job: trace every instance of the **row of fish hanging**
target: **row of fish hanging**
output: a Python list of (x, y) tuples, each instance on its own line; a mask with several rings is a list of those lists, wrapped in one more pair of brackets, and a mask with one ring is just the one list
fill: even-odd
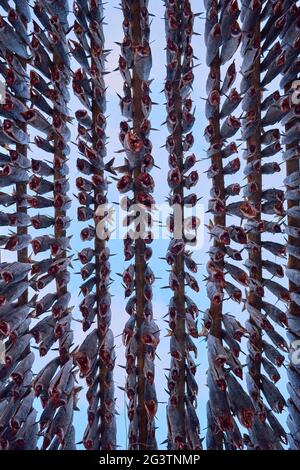
[[(129, 211), (125, 222), (128, 231), (124, 238), (124, 260), (130, 263), (121, 275), (125, 291), (125, 298), (128, 298), (125, 309), (129, 316), (123, 331), (123, 343), (125, 347), (125, 365), (126, 377), (125, 392), (128, 400), (127, 413), (129, 422), (128, 437), (128, 449), (156, 449), (155, 424), (155, 417), (158, 405), (155, 387), (155, 371), (154, 362), (159, 341), (159, 328), (155, 322), (152, 302), (153, 294), (152, 286), (155, 278), (150, 265), (152, 254), (152, 237), (143, 221), (137, 223), (132, 209), (135, 204), (142, 204), (145, 208), (145, 220), (153, 220), (152, 208), (155, 203), (153, 196), (154, 182), (151, 171), (155, 163), (152, 154), (152, 144), (150, 138), (151, 125), (150, 116), (152, 106), (151, 93), (151, 76), (152, 58), (150, 44), (150, 27), (151, 17), (148, 11), (148, 1), (133, 2), (126, 0), (121, 2), (123, 17), (123, 39), (120, 45), (119, 70), (123, 79), (123, 94), (120, 98), (120, 108), (124, 120), (120, 124), (119, 139), (125, 156), (123, 164), (117, 168), (119, 174), (117, 188), (124, 199), (120, 202)], [(132, 230), (141, 234), (146, 231), (144, 237), (134, 239), (129, 235)]]
[[(2, 449), (74, 449), (73, 411), (77, 409), (78, 377), (86, 379), (87, 425), (82, 441), (86, 449), (116, 449), (116, 410), (113, 371), (115, 363), (114, 335), (110, 327), (112, 311), (109, 288), (111, 281), (109, 241), (96, 238), (97, 206), (107, 203), (108, 182), (115, 181), (128, 211), (128, 227), (136, 224), (130, 213), (130, 205), (142, 203), (150, 220), (154, 183), (151, 171), (155, 164), (150, 140), (151, 82), (150, 14), (147, 1), (122, 0), (124, 35), (118, 67), (125, 84), (119, 105), (123, 116), (119, 136), (125, 158), (122, 166), (106, 159), (105, 45), (103, 31), (104, 15), (102, 1), (74, 1), (74, 25), (68, 24), (68, 1), (36, 1), (32, 10), (24, 0), (15, 2), (15, 10), (6, 1), (0, 2), (8, 17), (0, 20), (1, 57), (0, 70), (7, 86), (5, 105), (1, 105), (0, 143), (7, 151), (1, 154), (0, 186), (11, 192), (0, 192), (1, 205), (15, 208), (13, 213), (1, 212), (1, 225), (17, 230), (0, 237), (1, 247), (18, 253), (16, 263), (1, 263), (0, 306), (0, 331), (6, 347), (5, 365), (0, 366), (0, 444)], [(168, 313), (171, 360), (167, 380), (168, 393), (166, 442), (169, 449), (201, 449), (200, 426), (196, 411), (198, 388), (196, 375), (197, 337), (204, 336), (207, 342), (209, 368), (207, 374), (208, 392), (206, 444), (207, 449), (263, 448), (280, 449), (288, 436), (273, 412), (281, 412), (286, 403), (275, 384), (280, 378), (278, 367), (284, 364), (287, 343), (273, 326), (288, 327), (292, 341), (300, 336), (295, 306), (299, 303), (298, 270), (292, 267), (285, 271), (292, 287), (288, 290), (280, 283), (284, 273), (280, 264), (261, 257), (265, 252), (297, 259), (299, 168), (289, 171), (289, 162), (298, 160), (299, 109), (291, 104), (289, 86), (299, 73), (299, 11), (294, 2), (229, 1), (206, 1), (205, 36), (208, 68), (206, 115), (209, 122), (205, 132), (211, 164), (205, 176), (213, 181), (208, 209), (213, 219), (208, 228), (213, 242), (209, 251), (207, 294), (212, 306), (204, 313), (202, 332), (197, 323), (199, 309), (187, 290), (199, 293), (197, 266), (184, 234), (180, 240), (172, 236), (173, 214), (169, 215), (171, 236), (166, 258), (171, 296)], [(151, 237), (134, 241), (129, 236), (124, 239), (124, 259), (130, 263), (122, 274), (128, 317), (124, 330), (127, 409), (129, 424), (128, 440), (130, 449), (156, 449), (155, 418), (158, 404), (154, 382), (154, 361), (160, 335), (152, 305), (154, 274), (151, 269)], [(195, 187), (200, 177), (194, 167), (198, 158), (192, 153), (194, 116), (191, 97), (195, 63), (192, 45), (195, 17), (189, 1), (169, 0), (164, 3), (167, 47), (167, 73), (165, 85), (168, 136), (167, 141), (169, 205), (196, 205), (199, 195)], [(72, 264), (67, 210), (70, 206), (68, 171), (71, 117), (69, 89), (77, 96), (81, 106), (75, 113), (78, 129), (77, 187), (78, 221), (86, 223), (81, 232), (81, 241), (90, 243), (78, 253), (82, 276), (80, 312), (85, 339), (78, 348), (73, 344), (71, 298), (68, 286)], [(299, 448), (299, 367), (289, 366), (289, 446)], [(279, 163), (261, 160), (282, 153), (287, 166), (286, 191), (262, 187), (261, 177), (279, 172)], [(244, 164), (243, 199), (237, 202), (226, 201), (242, 191), (238, 183), (225, 185), (226, 178), (240, 173), (239, 144), (231, 140), (241, 128)], [(226, 297), (246, 306), (249, 317), (244, 326), (221, 308)], [(282, 232), (283, 200), (288, 199), (288, 245), (272, 240)], [(49, 355), (49, 361), (33, 378), (34, 338), (41, 357)], [(266, 290), (290, 306), (289, 314), (262, 299)], [(279, 74), (283, 74), (281, 90), (266, 95), (260, 104), (261, 93)], [(242, 56), (240, 92), (233, 87), (237, 75), (233, 56), (239, 47)], [(240, 356), (243, 338), (247, 338), (248, 356), (242, 363)], [(46, 152), (44, 158), (30, 158), (29, 150)], [(38, 417), (33, 398), (41, 398), (42, 412)], [(30, 225), (43, 234), (31, 237), (26, 229)], [(198, 221), (192, 217), (187, 222), (196, 233)], [(247, 253), (246, 272), (241, 266), (242, 252)], [(70, 52), (79, 69), (71, 72)], [(56, 283), (55, 292), (45, 293), (52, 280)], [(245, 374), (247, 393), (240, 383)], [(242, 116), (232, 116), (241, 105)], [(287, 132), (274, 127), (281, 122)], [(227, 224), (230, 216), (235, 217), (235, 224)], [(240, 425), (248, 430), (242, 436)]]
[(107, 172), (115, 174), (112, 165), (113, 161), (106, 163), (106, 103), (105, 62), (107, 54), (103, 31), (104, 16), (102, 2), (89, 2), (88, 8), (74, 2), (74, 30), (77, 41), (70, 41), (72, 53), (80, 68), (74, 72), (72, 83), (73, 90), (83, 108), (76, 110), (75, 115), (78, 127), (78, 149), (80, 156), (77, 160), (77, 169), (83, 175), (76, 178), (77, 196), (80, 205), (78, 209), (78, 221), (86, 223), (80, 234), (81, 240), (90, 244), (77, 254), (82, 266), (80, 272), (83, 282), (80, 288), (83, 298), (79, 306), (82, 317), (83, 332), (88, 332), (83, 342), (75, 353), (74, 357), (80, 371), (80, 376), (85, 378), (87, 388), (86, 397), (88, 405), (87, 414), (87, 425), (83, 438), (84, 448), (94, 450), (99, 449), (112, 450), (116, 449), (116, 415), (113, 371), (116, 357), (113, 332), (110, 328), (111, 318), (111, 298), (109, 287), (111, 282), (110, 251), (105, 241), (97, 239), (96, 230), (97, 224), (101, 222), (101, 217), (97, 215), (97, 207), (107, 204), (108, 177)]
[[(171, 360), (167, 380), (169, 398), (167, 406), (167, 422), (168, 426), (167, 447), (171, 450), (185, 449), (198, 450), (202, 448), (200, 437), (200, 424), (196, 413), (198, 386), (195, 376), (196, 370), (197, 347), (193, 339), (198, 337), (197, 317), (199, 312), (197, 305), (189, 296), (189, 290), (199, 293), (199, 286), (194, 274), (198, 272), (198, 267), (192, 256), (192, 249), (189, 245), (195, 243), (199, 221), (196, 216), (185, 217), (185, 206), (194, 207), (199, 199), (196, 192), (192, 192), (199, 181), (198, 171), (194, 169), (197, 159), (192, 150), (194, 139), (192, 131), (195, 119), (191, 95), (194, 78), (194, 55), (192, 43), (195, 18), (189, 1), (179, 2), (165, 1), (165, 28), (167, 48), (167, 72), (164, 90), (166, 101), (168, 135), (165, 146), (168, 153), (169, 170), (168, 175), (168, 183), (170, 190), (168, 200), (171, 212), (169, 225), (171, 233), (171, 238), (166, 255), (166, 261), (170, 269), (169, 284), (172, 294), (168, 309), (168, 319)], [(176, 205), (182, 207), (183, 228), (180, 237), (174, 235), (178, 222), (175, 209)], [(183, 227), (189, 227), (194, 235), (189, 242)]]
[[(66, 232), (71, 223), (66, 211), (70, 206), (68, 175), (68, 163), (71, 119), (68, 104), (70, 97), (68, 89), (71, 76), (68, 45), (66, 37), (68, 30), (68, 2), (35, 2), (33, 7), (24, 1), (15, 1), (15, 9), (6, 1), (0, 3), (6, 14), (0, 17), (1, 63), (1, 74), (6, 84), (5, 102), (1, 105), (1, 146), (7, 151), (1, 154), (0, 186), (7, 192), (1, 192), (1, 204), (7, 209), (1, 213), (1, 226), (8, 226), (7, 235), (0, 236), (3, 249), (16, 252), (16, 262), (1, 262), (1, 338), (5, 347), (5, 364), (0, 366), (1, 387), (0, 449), (75, 449), (75, 430), (72, 423), (78, 389), (75, 383), (74, 361), (71, 350), (73, 345), (72, 310), (68, 305), (71, 297), (68, 287), (70, 276), (68, 269), (71, 265), (70, 240)], [(33, 375), (35, 358), (34, 349), (38, 350), (40, 357), (48, 356), (45, 366)], [(40, 397), (42, 411), (38, 415), (34, 397)], [(44, 292), (53, 281), (57, 285), (48, 293)], [(28, 230), (29, 225), (33, 228), (31, 237)], [(44, 158), (37, 158), (40, 152), (44, 153)], [(33, 10), (35, 20), (30, 18)], [(31, 158), (31, 150), (35, 158)]]
[[(288, 375), (294, 380), (287, 385), (292, 395), (287, 404), (290, 415), (288, 419), (289, 435), (274, 413), (281, 413), (286, 405), (285, 399), (275, 384), (280, 378), (279, 369), (284, 363), (288, 345), (284, 337), (277, 332), (277, 326), (298, 331), (298, 321), (276, 305), (267, 302), (264, 297), (267, 290), (288, 307), (298, 298), (281, 283), (284, 273), (281, 262), (270, 261), (267, 251), (281, 260), (294, 249), (286, 245), (280, 233), (290, 234), (291, 227), (284, 227), (281, 222), (285, 214), (283, 203), (285, 198), (299, 201), (299, 188), (292, 193), (264, 186), (264, 175), (272, 175), (281, 169), (277, 161), (269, 161), (281, 151), (284, 162), (299, 160), (299, 111), (293, 106), (287, 85), (297, 78), (299, 66), (299, 12), (295, 2), (242, 2), (240, 11), (238, 1), (220, 2), (206, 2), (205, 42), (207, 47), (206, 64), (210, 69), (207, 84), (206, 118), (210, 121), (204, 133), (209, 145), (206, 156), (212, 160), (207, 175), (212, 181), (211, 198), (208, 209), (213, 217), (208, 228), (213, 242), (209, 251), (207, 294), (211, 301), (210, 307), (204, 314), (204, 324), (209, 331), (207, 339), (209, 369), (207, 375), (209, 398), (207, 405), (207, 421), (206, 448), (211, 449), (280, 449), (288, 442), (291, 448), (299, 448), (298, 433), (295, 434), (300, 411), (298, 374), (292, 363), (288, 368)], [(227, 175), (238, 174), (241, 165), (238, 157), (226, 162), (238, 149), (237, 142), (227, 142), (241, 129), (244, 183), (242, 189), (238, 183), (226, 185)], [(233, 316), (223, 311), (223, 303), (229, 299), (243, 304), (249, 317), (243, 325)], [(234, 59), (222, 75), (222, 66), (231, 60), (238, 46), (242, 54), (240, 92), (235, 88), (236, 72)], [(280, 85), (284, 93), (267, 91), (268, 86), (282, 73)], [(242, 362), (240, 358), (242, 337), (246, 337), (248, 353)], [(286, 276), (295, 282), (296, 270), (286, 269)], [(246, 391), (236, 379), (246, 375)], [(230, 202), (231, 197), (239, 195), (243, 188), (243, 200)], [(232, 115), (240, 104), (243, 113), (238, 117)], [(291, 123), (283, 135), (279, 125)], [(228, 224), (232, 216), (238, 221), (234, 224)], [(246, 252), (248, 257), (245, 262), (241, 252)], [(243, 299), (242, 289), (246, 289), (246, 298)], [(240, 425), (247, 429), (242, 435)], [(241, 267), (242, 260), (248, 272)], [(298, 237), (298, 232), (293, 231), (293, 236)]]

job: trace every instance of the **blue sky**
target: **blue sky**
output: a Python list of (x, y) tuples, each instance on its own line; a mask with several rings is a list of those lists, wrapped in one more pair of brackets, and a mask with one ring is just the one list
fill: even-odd
[[(165, 73), (165, 37), (163, 17), (164, 13), (164, 3), (160, 0), (149, 0), (149, 11), (154, 15), (151, 30), (153, 65), (151, 76), (154, 80), (151, 87), (153, 101), (160, 104), (153, 107), (151, 118), (153, 128), (159, 129), (159, 132), (152, 131), (153, 155), (160, 169), (154, 168), (152, 175), (156, 183), (154, 197), (158, 203), (163, 202), (168, 194), (166, 179), (168, 168), (168, 154), (163, 147), (167, 134), (166, 126), (160, 126), (165, 120), (166, 113), (164, 104), (165, 98), (161, 91), (164, 85)], [(156, 359), (156, 383), (159, 405), (156, 422), (158, 444), (165, 440), (167, 434), (165, 412), (165, 407), (167, 402), (165, 370), (169, 365), (169, 339), (165, 337), (167, 324), (163, 320), (170, 297), (170, 290), (160, 288), (166, 284), (168, 266), (160, 258), (165, 256), (168, 240), (155, 240), (152, 246), (154, 254), (150, 264), (156, 276), (164, 279), (155, 281), (153, 307), (155, 319), (161, 328), (161, 341), (156, 352), (161, 360)], [(205, 64), (205, 51), (203, 36), (194, 36), (193, 45), (198, 66), (195, 70), (194, 88), (192, 97), (196, 108), (196, 122), (193, 130), (195, 139), (194, 152), (200, 161), (197, 165), (200, 178), (196, 191), (199, 197), (203, 197), (202, 202), (206, 208), (211, 182), (207, 178), (205, 172), (209, 166), (209, 160), (205, 160), (207, 144), (202, 136), (207, 123), (205, 116), (205, 84), (208, 70)], [(124, 350), (120, 335), (128, 317), (124, 309), (125, 301), (120, 277), (115, 275), (111, 290), (113, 295), (112, 310), (112, 329), (115, 335), (117, 358), (115, 372), (115, 384), (118, 415), (118, 444), (122, 449), (126, 449), (128, 421), (126, 415), (124, 394), (118, 387), (124, 386), (125, 380), (124, 369), (118, 366), (124, 364)], [(109, 137), (107, 161), (115, 156), (117, 165), (123, 163), (123, 154), (116, 153), (121, 147), (118, 139), (119, 125), (121, 118), (117, 93), (122, 94), (122, 79), (118, 71), (106, 75), (108, 120), (107, 133)], [(106, 41), (106, 48), (112, 51), (108, 58), (107, 71), (113, 71), (118, 65), (119, 49), (115, 42), (122, 41), (122, 13), (118, 7), (118, 0), (111, 0), (105, 5), (106, 23), (105, 29)], [(207, 397), (207, 391), (205, 375), (206, 367), (206, 352), (203, 340), (196, 341), (198, 348), (198, 365), (197, 379), (199, 386), (198, 411), (202, 429), (206, 426), (205, 412)], [(195, 260), (200, 264), (198, 276), (200, 291), (198, 295), (188, 294), (195, 299), (200, 310), (208, 307), (205, 285), (203, 279), (206, 274), (207, 250), (209, 246), (209, 238), (206, 234), (203, 248), (195, 253)], [(80, 231), (86, 224), (77, 222), (77, 201), (74, 197), (69, 215), (73, 219), (69, 234), (73, 236), (72, 247), (74, 251), (79, 251), (89, 243), (83, 244), (80, 239)], [(128, 264), (123, 261), (123, 243), (118, 240), (111, 240), (110, 245), (111, 252), (116, 254), (111, 259), (112, 273), (121, 272)], [(86, 403), (83, 390), (79, 403), (80, 411), (75, 413), (74, 420), (78, 441), (80, 441), (86, 425)], [(69, 288), (72, 294), (71, 305), (74, 305), (74, 318), (81, 318), (77, 307), (82, 298), (78, 296), (81, 277), (73, 274)], [(79, 174), (76, 169), (77, 150), (75, 145), (71, 145), (71, 153), (69, 161), (71, 192), (76, 194), (75, 179)], [(224, 312), (235, 314), (242, 324), (247, 318), (247, 314), (242, 311), (242, 307), (229, 301), (224, 303)], [(274, 176), (264, 178), (264, 187), (279, 187), (283, 178), (282, 173)], [(81, 330), (80, 323), (72, 322), (75, 333), (75, 344), (81, 343), (85, 335)], [(118, 201), (119, 195), (113, 183), (109, 189), (109, 201)], [(238, 175), (226, 179), (227, 184), (235, 182), (245, 183), (241, 169)], [(202, 34), (204, 30), (204, 20), (198, 17), (195, 21), (195, 31)], [(204, 11), (203, 1), (191, 1), (194, 12)], [(73, 115), (82, 105), (73, 97), (70, 106)], [(43, 360), (38, 359), (35, 366), (37, 369), (49, 359), (49, 355)], [(11, 259), (12, 255), (4, 253), (1, 249), (2, 260)], [(74, 273), (80, 270), (79, 262), (73, 262)], [(239, 220), (229, 216), (227, 222), (239, 224)], [(237, 70), (241, 61), (238, 53), (235, 58)], [(285, 377), (278, 386), (285, 392)], [(275, 300), (267, 292), (267, 298), (271, 303)], [(282, 236), (277, 236), (275, 241), (282, 241)], [(72, 141), (76, 140), (76, 133), (73, 132)], [(208, 214), (202, 223), (208, 223)], [(39, 151), (32, 146), (33, 153)], [(265, 239), (274, 238), (265, 235)], [(34, 236), (41, 235), (35, 231)], [(223, 69), (223, 75), (226, 70), (226, 65)], [(241, 115), (238, 109), (236, 116)], [(84, 386), (84, 380), (79, 383)]]

